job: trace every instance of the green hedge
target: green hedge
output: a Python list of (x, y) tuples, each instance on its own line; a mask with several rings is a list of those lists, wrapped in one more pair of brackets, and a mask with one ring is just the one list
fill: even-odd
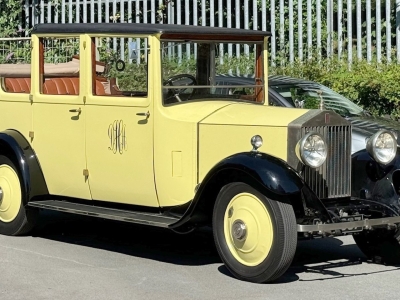
[(302, 62), (298, 62), (284, 66), (270, 67), (270, 74), (278, 74), (308, 79), (316, 81), (329, 87), (350, 99), (375, 115), (388, 115), (395, 119), (400, 119), (400, 65), (395, 63), (387, 64), (368, 63), (365, 61), (355, 61), (349, 70), (348, 62), (325, 59), (321, 61), (313, 60)]

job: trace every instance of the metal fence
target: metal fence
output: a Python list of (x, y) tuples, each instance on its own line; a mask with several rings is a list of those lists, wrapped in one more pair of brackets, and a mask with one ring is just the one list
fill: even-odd
[[(283, 63), (313, 58), (330, 57), (345, 59), (351, 64), (354, 59), (363, 59), (380, 62), (400, 61), (400, 0), (258, 0), (79, 0), (25, 0), (22, 28), (29, 30), (34, 24), (48, 22), (57, 23), (116, 22), (184, 24), (190, 25), (267, 30), (272, 32), (270, 43), (271, 60), (273, 64), (279, 61)], [(229, 56), (235, 55), (233, 46), (226, 50)]]
[(29, 37), (23, 37), (21, 38), (0, 38), (0, 63), (29, 63), (31, 58), (31, 42)]

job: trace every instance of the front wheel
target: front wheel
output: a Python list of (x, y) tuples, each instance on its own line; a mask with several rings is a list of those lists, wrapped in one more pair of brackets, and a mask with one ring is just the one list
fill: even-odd
[(36, 221), (38, 213), (37, 209), (26, 209), (23, 203), (24, 191), (23, 193), (20, 177), (17, 169), (12, 161), (7, 157), (0, 155), (0, 234), (9, 235), (21, 235), (30, 231), (33, 227)]
[(357, 245), (360, 249), (367, 257), (369, 259), (375, 262), (379, 262), (391, 265), (400, 264), (400, 229), (397, 229), (396, 231), (384, 229), (377, 229), (372, 231), (365, 231), (352, 235)]
[(222, 260), (234, 276), (242, 280), (259, 283), (274, 281), (284, 274), (293, 260), (297, 244), (296, 220), (293, 209), (290, 204), (274, 201), (268, 198), (247, 184), (241, 183), (232, 183), (223, 187), (218, 195), (214, 208), (213, 217), (213, 231), (216, 247)]

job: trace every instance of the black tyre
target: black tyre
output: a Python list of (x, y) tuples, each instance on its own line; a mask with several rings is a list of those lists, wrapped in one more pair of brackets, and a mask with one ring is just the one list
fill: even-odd
[(392, 265), (396, 264), (400, 264), (400, 230), (395, 231), (393, 230), (378, 229), (371, 231), (366, 231), (352, 235), (357, 245), (367, 258), (375, 262), (383, 263)]
[(292, 205), (271, 200), (247, 184), (241, 183), (231, 183), (222, 188), (215, 203), (213, 215), (213, 231), (216, 247), (221, 258), (232, 274), (239, 279), (257, 283), (274, 281), (284, 274), (292, 262), (297, 246), (297, 235), (296, 220)]
[(17, 169), (11, 160), (4, 156), (0, 155), (0, 234), (9, 235), (20, 235), (28, 233), (33, 227), (36, 222), (38, 213), (37, 209), (25, 209), (24, 204), (23, 197), (26, 197), (24, 190), (22, 188), (20, 176)]

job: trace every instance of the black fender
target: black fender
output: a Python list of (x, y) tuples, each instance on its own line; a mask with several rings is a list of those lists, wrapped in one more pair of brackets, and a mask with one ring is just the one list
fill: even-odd
[(389, 164), (385, 166), (378, 163), (371, 157), (365, 149), (357, 152), (352, 155), (352, 180), (351, 184), (352, 188), (351, 196), (358, 199), (370, 201), (372, 203), (381, 204), (386, 209), (381, 211), (388, 215), (387, 209), (388, 209), (390, 210), (389, 214), (395, 216), (400, 214), (400, 205), (399, 201), (400, 193), (400, 151), (398, 147), (395, 159)]
[(307, 185), (299, 174), (284, 161), (268, 154), (256, 152), (246, 152), (236, 154), (226, 158), (221, 161), (211, 169), (199, 186), (192, 202), (180, 220), (169, 227), (176, 228), (188, 222), (193, 223), (198, 223), (202, 222), (205, 216), (211, 216), (211, 214), (215, 200), (221, 188), (225, 185), (232, 182), (243, 182), (250, 185), (261, 192), (272, 200), (289, 203), (293, 206), (296, 216), (299, 222), (307, 218), (311, 220), (318, 218), (322, 221), (332, 221), (330, 216), (324, 205)]
[(40, 165), (36, 155), (29, 143), (21, 133), (15, 130), (7, 130), (0, 132), (0, 154), (4, 155), (11, 159), (18, 169), (21, 177), (24, 196), (23, 199), (25, 206), (29, 200), (36, 196), (48, 195), (48, 190)]

